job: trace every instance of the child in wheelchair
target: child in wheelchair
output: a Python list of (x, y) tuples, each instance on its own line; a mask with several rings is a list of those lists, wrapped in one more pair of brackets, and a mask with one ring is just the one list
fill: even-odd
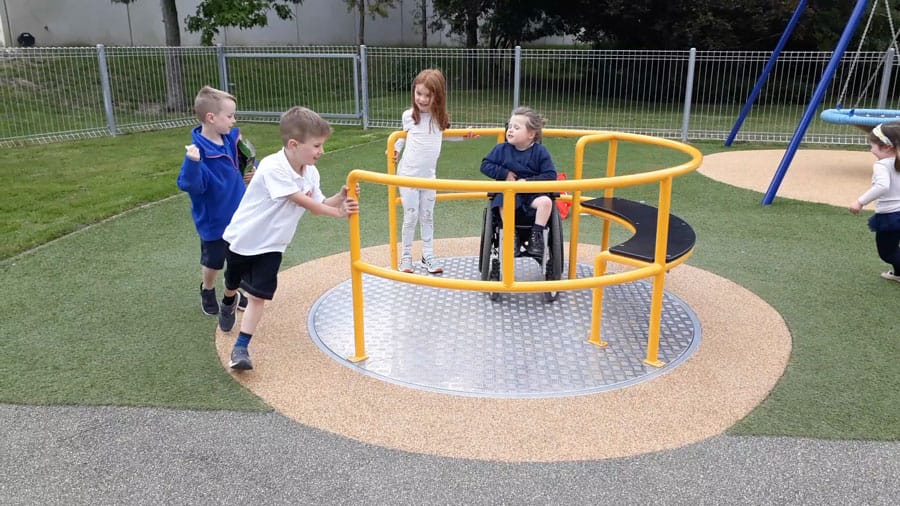
[[(483, 160), (480, 171), (487, 176), (497, 180), (513, 181), (518, 180), (557, 180), (557, 173), (549, 152), (541, 143), (542, 131), (545, 121), (543, 117), (533, 109), (526, 107), (518, 107), (513, 111), (507, 127), (506, 142), (496, 145)], [(516, 194), (517, 216), (533, 217), (534, 221), (525, 251), (527, 255), (536, 258), (540, 262), (544, 255), (544, 244), (543, 233), (550, 218), (553, 205), (553, 195), (546, 193), (536, 194)], [(503, 194), (495, 194), (492, 198), (492, 208), (500, 208), (503, 204)]]

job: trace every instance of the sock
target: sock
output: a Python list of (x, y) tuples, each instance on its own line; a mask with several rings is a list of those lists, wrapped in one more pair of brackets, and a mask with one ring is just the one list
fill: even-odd
[(234, 296), (224, 296), (222, 300), (222, 303), (227, 306), (231, 306), (235, 303), (236, 295), (232, 295)]
[(237, 347), (244, 347), (244, 348), (248, 347), (250, 341), (253, 335), (242, 332), (240, 332), (237, 338), (234, 346)]
[(546, 227), (542, 225), (536, 224), (535, 223), (532, 227), (532, 233), (534, 233), (541, 234)]

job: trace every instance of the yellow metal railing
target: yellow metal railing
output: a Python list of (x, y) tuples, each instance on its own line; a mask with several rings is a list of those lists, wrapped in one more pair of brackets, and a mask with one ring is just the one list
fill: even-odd
[[(351, 362), (366, 360), (364, 332), (362, 278), (363, 273), (406, 283), (450, 289), (495, 292), (533, 292), (593, 289), (592, 328), (588, 341), (601, 347), (608, 344), (600, 339), (603, 287), (653, 277), (653, 283), (646, 363), (656, 366), (664, 365), (658, 359), (658, 344), (665, 273), (669, 269), (685, 261), (689, 254), (672, 262), (666, 263), (669, 212), (671, 207), (672, 179), (696, 170), (702, 160), (702, 154), (695, 148), (675, 141), (636, 134), (589, 130), (543, 129), (543, 137), (577, 137), (573, 179), (557, 181), (532, 181), (522, 182), (431, 179), (397, 176), (393, 152), (394, 142), (407, 134), (402, 131), (394, 132), (387, 140), (387, 174), (355, 169), (348, 174), (347, 182), (351, 198), (356, 198), (355, 189), (358, 182), (380, 184), (388, 186), (388, 211), (390, 255), (390, 269), (364, 262), (361, 257), (360, 216), (350, 215), (350, 247), (355, 349)], [(504, 235), (511, 237), (514, 222), (516, 193), (567, 192), (571, 195), (558, 198), (572, 202), (568, 279), (537, 281), (515, 281), (514, 276), (514, 260), (513, 241), (503, 241), (500, 282), (427, 276), (413, 276), (398, 271), (397, 226), (398, 187), (410, 187), (450, 192), (437, 194), (437, 200), (485, 199), (488, 192), (504, 193), (502, 213)], [(608, 251), (610, 221), (616, 222), (634, 231), (633, 226), (626, 221), (598, 210), (582, 207), (581, 203), (594, 197), (583, 196), (585, 192), (602, 190), (605, 197), (612, 197), (616, 188), (659, 183), (658, 218), (654, 262), (648, 263), (612, 254)], [(623, 141), (660, 146), (684, 153), (692, 158), (687, 162), (673, 167), (636, 174), (615, 176), (618, 143)], [(595, 276), (575, 279), (580, 220), (582, 212), (604, 219), (600, 253), (595, 258)], [(604, 141), (609, 144), (605, 177), (583, 179), (584, 152), (587, 145)], [(443, 136), (463, 136), (470, 132), (484, 136), (496, 135), (498, 142), (503, 142), (506, 129), (447, 129)], [(606, 264), (610, 260), (632, 266), (632, 270), (611, 274), (605, 274)]]

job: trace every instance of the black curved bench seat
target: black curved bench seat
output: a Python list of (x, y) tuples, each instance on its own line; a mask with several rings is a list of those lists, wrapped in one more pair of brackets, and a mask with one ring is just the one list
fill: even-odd
[[(658, 212), (658, 208), (639, 202), (617, 197), (605, 197), (584, 201), (581, 205), (585, 207), (613, 215), (630, 223), (634, 226), (636, 231), (634, 235), (624, 242), (609, 248), (609, 252), (635, 259), (652, 263), (654, 259)], [(691, 251), (695, 244), (696, 235), (690, 224), (670, 213), (666, 259), (667, 263), (676, 260)]]

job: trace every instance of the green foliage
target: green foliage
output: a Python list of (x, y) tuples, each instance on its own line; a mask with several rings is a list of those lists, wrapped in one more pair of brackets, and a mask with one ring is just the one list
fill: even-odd
[(235, 27), (243, 29), (268, 26), (268, 12), (273, 10), (280, 19), (288, 20), (293, 18), (289, 4), (302, 3), (302, 0), (202, 0), (198, 4), (194, 15), (186, 16), (186, 27), (189, 32), (201, 32), (201, 45), (212, 45), (213, 39), (219, 32), (220, 27)]
[(347, 5), (348, 13), (356, 10), (360, 12), (364, 15), (368, 15), (372, 19), (379, 17), (384, 18), (388, 16), (388, 9), (395, 7), (397, 0), (343, 0)]

